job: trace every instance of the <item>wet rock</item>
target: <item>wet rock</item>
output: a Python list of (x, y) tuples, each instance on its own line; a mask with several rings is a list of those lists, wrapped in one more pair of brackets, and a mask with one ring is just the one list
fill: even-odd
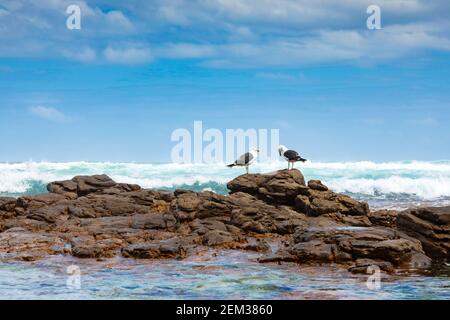
[(368, 217), (371, 223), (375, 225), (383, 226), (388, 227), (395, 227), (398, 212), (393, 210), (379, 210), (377, 211), (372, 211), (368, 213)]
[(15, 260), (33, 261), (41, 259), (49, 255), (60, 254), (64, 253), (63, 249), (65, 242), (58, 236), (46, 233), (38, 233), (27, 230), (23, 228), (15, 227), (17, 228), (12, 228), (0, 233), (0, 259), (7, 259), (11, 258)]
[(402, 268), (411, 270), (413, 269), (417, 270), (418, 269), (428, 269), (432, 267), (433, 262), (431, 258), (422, 253), (418, 252), (413, 252), (415, 253), (411, 254), (409, 258), (402, 262), (403, 263), (399, 266)]
[(298, 243), (293, 245), (288, 252), (297, 258), (296, 261), (301, 263), (310, 262), (334, 262), (335, 258), (333, 253), (337, 250), (336, 245), (328, 243), (318, 240), (313, 240), (311, 241)]
[(349, 271), (353, 273), (370, 274), (374, 272), (375, 268), (378, 268), (383, 271), (390, 273), (394, 271), (395, 270), (393, 265), (389, 262), (377, 260), (369, 259), (357, 259), (354, 264), (350, 267), (349, 266)]
[(300, 263), (313, 262), (327, 262), (344, 263), (358, 260), (359, 259), (370, 259), (380, 261), (388, 262), (398, 267), (414, 265), (414, 260), (419, 258), (423, 251), (420, 242), (410, 238), (394, 230), (385, 228), (342, 228), (332, 225), (329, 227), (322, 227), (316, 228), (308, 227), (303, 229), (299, 228), (295, 234), (290, 244), (285, 248), (280, 249), (280, 254), (285, 255), (292, 259), (292, 256), (296, 257), (296, 261)]
[(162, 241), (159, 243), (142, 243), (130, 245), (122, 249), (122, 254), (124, 257), (140, 259), (150, 259), (173, 258), (184, 258), (186, 253), (184, 248), (178, 241), (173, 239), (168, 239), (170, 240)]
[(298, 262), (298, 260), (297, 256), (287, 253), (289, 252), (283, 251), (279, 251), (277, 252), (268, 254), (263, 256), (258, 259), (258, 262), (263, 263), (272, 263), (291, 262)]
[(109, 239), (98, 240), (93, 237), (89, 236), (83, 236), (81, 237), (73, 238), (71, 242), (71, 252), (73, 256), (80, 258), (108, 258), (116, 256), (116, 252), (123, 244), (123, 240), (111, 238)]
[(250, 238), (249, 240), (248, 238), (248, 243), (242, 248), (245, 250), (253, 251), (258, 252), (271, 252), (271, 248), (269, 244), (263, 239), (258, 239)]
[(427, 256), (437, 259), (450, 259), (450, 207), (439, 207), (435, 208), (420, 208), (407, 210), (399, 213), (397, 217), (397, 225), (399, 229), (404, 231), (411, 236), (419, 240)]

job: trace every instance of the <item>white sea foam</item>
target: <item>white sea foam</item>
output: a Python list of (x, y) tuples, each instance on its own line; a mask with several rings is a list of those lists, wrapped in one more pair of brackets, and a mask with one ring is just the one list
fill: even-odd
[(430, 200), (437, 199), (441, 197), (450, 197), (450, 178), (416, 178), (416, 179), (397, 176), (393, 176), (385, 179), (337, 179), (328, 181), (327, 184), (330, 188), (337, 192), (347, 192), (363, 194), (373, 196), (391, 194), (405, 194), (419, 197), (423, 199)]
[[(40, 162), (28, 162), (24, 163), (0, 163), (0, 193), (14, 193), (19, 194), (27, 192), (37, 183), (43, 185), (51, 181), (69, 179), (76, 175), (107, 174), (117, 181), (138, 184), (147, 188), (172, 188), (184, 185), (202, 184), (203, 188), (212, 189), (207, 183), (213, 183), (225, 185), (227, 181), (244, 172), (242, 168), (226, 168), (224, 164), (152, 164), (130, 163), (94, 162), (74, 162), (62, 163)], [(419, 197), (425, 200), (430, 200), (442, 197), (450, 197), (450, 161), (426, 162), (417, 161), (376, 163), (367, 161), (357, 162), (309, 162), (298, 165), (304, 173), (307, 179), (320, 179), (332, 189), (338, 192), (349, 192), (372, 197), (382, 197), (389, 194), (401, 194)], [(267, 172), (285, 168), (286, 162), (276, 161), (274, 162), (258, 163), (251, 167), (251, 172)]]

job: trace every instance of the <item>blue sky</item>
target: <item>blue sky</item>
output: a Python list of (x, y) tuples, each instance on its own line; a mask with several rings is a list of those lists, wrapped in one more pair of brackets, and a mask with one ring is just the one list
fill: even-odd
[[(373, 160), (377, 161), (450, 159), (450, 83), (450, 38), (449, 3), (445, 1), (390, 0), (386, 1), (343, 1), (261, 0), (151, 1), (68, 1), (60, 0), (0, 1), (0, 128), (1, 144), (0, 161), (75, 161), (79, 160), (159, 162), (170, 160), (171, 132), (177, 128), (192, 128), (193, 120), (202, 120), (206, 128), (279, 128), (283, 143), (301, 151), (305, 157), (319, 161)], [(67, 30), (65, 8), (74, 3), (80, 5), (82, 12), (82, 30)], [(378, 4), (381, 8), (382, 30), (366, 29), (366, 9), (369, 4)]]

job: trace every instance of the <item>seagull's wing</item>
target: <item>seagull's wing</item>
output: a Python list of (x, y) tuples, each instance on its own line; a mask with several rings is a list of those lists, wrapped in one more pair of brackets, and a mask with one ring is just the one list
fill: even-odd
[(236, 164), (243, 165), (244, 165), (250, 162), (254, 157), (251, 153), (248, 152), (240, 156), (238, 160), (236, 160)]
[(291, 160), (295, 160), (299, 158), (300, 157), (298, 153), (299, 152), (297, 152), (293, 150), (288, 150), (286, 151), (285, 151), (283, 155), (287, 158), (285, 159)]

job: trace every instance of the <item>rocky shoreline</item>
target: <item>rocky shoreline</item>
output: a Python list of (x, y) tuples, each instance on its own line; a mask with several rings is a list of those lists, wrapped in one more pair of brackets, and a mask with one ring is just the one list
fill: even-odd
[(170, 192), (143, 189), (137, 185), (117, 183), (105, 175), (75, 177), (71, 180), (50, 183), (46, 194), (16, 198), (0, 197), (0, 261), (34, 261), (54, 255), (69, 255), (80, 258), (106, 259), (118, 256), (137, 259), (181, 259), (215, 248), (259, 252), (259, 263), (340, 264), (355, 273), (366, 273), (368, 266), (377, 265), (384, 271), (428, 269), (433, 264), (445, 263), (450, 257), (450, 207), (412, 209), (401, 212), (384, 210), (371, 212), (367, 204), (331, 191), (317, 179), (306, 182), (299, 170), (282, 170), (266, 174), (248, 174), (240, 176), (228, 183), (229, 195), (225, 196), (209, 192), (196, 192), (185, 190)]

